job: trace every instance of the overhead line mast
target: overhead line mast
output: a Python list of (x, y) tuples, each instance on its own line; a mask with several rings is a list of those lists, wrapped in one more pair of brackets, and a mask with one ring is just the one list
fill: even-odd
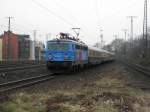
[(126, 29), (121, 30), (123, 31), (125, 35), (124, 42), (125, 40), (124, 45), (124, 54), (126, 57), (126, 49), (127, 51), (126, 46), (127, 35), (127, 31), (129, 30)]
[(101, 46), (100, 44), (101, 49), (102, 49), (104, 45), (103, 34), (102, 32), (104, 31), (101, 29), (100, 30), (100, 35), (101, 43), (100, 41)]
[(146, 58), (147, 57), (148, 51), (148, 37), (147, 33), (148, 35), (147, 21), (147, 0), (145, 0), (144, 5), (144, 13), (143, 26), (143, 44), (144, 50), (143, 54)]
[(8, 20), (8, 31), (10, 31), (11, 27), (11, 19), (14, 17), (6, 17)]
[(130, 36), (131, 40), (131, 47), (133, 47), (133, 41), (134, 35), (133, 30), (134, 32), (133, 27), (134, 18), (138, 17), (136, 16), (128, 16), (129, 19), (131, 19), (131, 32)]
[(6, 17), (8, 20), (8, 42), (7, 55), (7, 59), (10, 61), (12, 57), (12, 49), (11, 51), (12, 46), (11, 48), (10, 38), (11, 24), (11, 19), (14, 17)]

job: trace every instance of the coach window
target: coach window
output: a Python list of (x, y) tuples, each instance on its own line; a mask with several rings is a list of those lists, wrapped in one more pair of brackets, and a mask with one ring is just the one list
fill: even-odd
[(72, 43), (71, 47), (72, 45), (72, 50), (74, 50), (74, 45)]
[(85, 50), (87, 51), (88, 50), (87, 46)]
[(88, 49), (85, 47), (83, 47), (83, 50), (86, 51)]
[(82, 50), (82, 46), (79, 45), (79, 49)]
[(82, 46), (79, 46), (79, 49), (82, 50)]
[(78, 45), (74, 46), (77, 48), (75, 49), (80, 49), (80, 46)]

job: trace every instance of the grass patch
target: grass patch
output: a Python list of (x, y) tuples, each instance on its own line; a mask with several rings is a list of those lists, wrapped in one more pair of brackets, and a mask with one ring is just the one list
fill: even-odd
[(21, 93), (19, 94), (14, 95), (12, 100), (10, 101), (8, 101), (4, 103), (0, 104), (0, 112), (45, 112), (44, 110), (45, 106), (44, 104), (40, 99), (40, 98), (33, 96), (35, 95), (30, 95)]

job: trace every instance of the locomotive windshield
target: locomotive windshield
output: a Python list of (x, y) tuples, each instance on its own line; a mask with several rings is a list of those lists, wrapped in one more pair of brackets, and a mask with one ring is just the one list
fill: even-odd
[(69, 50), (69, 44), (67, 43), (48, 43), (48, 49), (51, 50), (61, 51), (65, 51)]

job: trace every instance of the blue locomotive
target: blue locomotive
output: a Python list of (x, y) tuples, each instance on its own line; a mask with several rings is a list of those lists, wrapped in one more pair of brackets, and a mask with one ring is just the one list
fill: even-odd
[(74, 67), (82, 67), (88, 63), (88, 48), (85, 44), (81, 42), (77, 42), (74, 38), (70, 38), (67, 34), (61, 33), (59, 39), (55, 39), (50, 41), (47, 41), (46, 46), (46, 55), (47, 68), (51, 69), (55, 69), (59, 68), (63, 69), (67, 68), (68, 70), (69, 68), (72, 69)]

